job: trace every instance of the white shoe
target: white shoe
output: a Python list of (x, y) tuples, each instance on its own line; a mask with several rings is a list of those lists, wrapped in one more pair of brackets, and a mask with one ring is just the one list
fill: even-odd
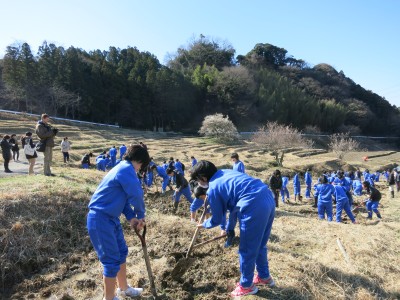
[(195, 219), (191, 219), (191, 223), (196, 224), (197, 224), (197, 223)]
[(117, 290), (117, 296), (124, 298), (127, 297), (135, 297), (140, 296), (143, 291), (143, 289), (141, 288), (132, 288), (131, 286), (127, 286), (129, 287), (124, 291), (122, 291), (119, 287)]

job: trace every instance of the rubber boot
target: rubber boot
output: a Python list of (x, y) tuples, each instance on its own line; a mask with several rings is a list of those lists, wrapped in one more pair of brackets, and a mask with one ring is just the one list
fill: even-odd
[(393, 199), (394, 197), (394, 191), (391, 191), (391, 195)]
[(312, 206), (313, 208), (317, 208), (318, 197), (314, 197), (314, 204)]
[(233, 245), (233, 240), (235, 236), (235, 234), (234, 230), (228, 230), (227, 233), (227, 239), (224, 245), (225, 248), (227, 248)]
[(179, 202), (174, 201), (174, 206), (173, 211), (174, 215), (176, 213), (178, 208)]

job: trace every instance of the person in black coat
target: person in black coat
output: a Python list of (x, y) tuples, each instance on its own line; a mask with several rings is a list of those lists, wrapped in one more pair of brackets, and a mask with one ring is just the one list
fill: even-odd
[(275, 201), (276, 207), (279, 207), (279, 194), (282, 187), (282, 181), (281, 174), (280, 170), (276, 170), (270, 178), (269, 183), (271, 191), (273, 192)]
[(9, 163), (11, 159), (12, 155), (11, 154), (11, 150), (13, 145), (8, 141), (10, 141), (10, 137), (9, 135), (5, 135), (1, 141), (0, 144), (4, 161), (4, 165), (5, 173), (12, 173), (12, 172), (9, 168)]
[(13, 145), (11, 149), (12, 151), (12, 156), (14, 161), (19, 161), (19, 149), (18, 140), (16, 134), (12, 134), (10, 139), (9, 143)]

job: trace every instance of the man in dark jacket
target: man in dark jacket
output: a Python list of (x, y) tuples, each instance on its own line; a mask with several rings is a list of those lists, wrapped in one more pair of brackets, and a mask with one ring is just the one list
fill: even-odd
[(380, 219), (382, 218), (380, 213), (378, 209), (379, 203), (381, 199), (381, 193), (375, 188), (371, 186), (369, 181), (364, 181), (363, 183), (363, 187), (366, 191), (369, 196), (369, 198), (365, 201), (368, 214), (368, 219), (372, 219), (372, 212), (375, 212), (378, 218)]
[(396, 184), (396, 178), (395, 169), (393, 169), (390, 174), (388, 180), (389, 190), (391, 194), (391, 197), (394, 198), (394, 192)]
[(46, 114), (42, 114), (41, 119), (36, 126), (36, 133), (42, 143), (46, 143), (44, 154), (44, 176), (55, 176), (51, 172), (50, 165), (51, 167), (53, 149), (54, 145), (54, 138), (58, 132), (58, 129), (52, 127), (49, 123), (49, 116)]
[(10, 139), (10, 137), (9, 135), (5, 135), (1, 141), (0, 143), (2, 152), (2, 154), (4, 161), (4, 165), (5, 173), (12, 173), (12, 172), (9, 168), (9, 162), (11, 159), (11, 152), (12, 144), (9, 143)]
[(276, 170), (270, 178), (269, 183), (271, 191), (273, 192), (275, 201), (276, 207), (279, 207), (279, 194), (282, 187), (282, 181), (281, 174), (280, 170)]
[(173, 208), (174, 213), (176, 213), (179, 203), (181, 195), (184, 195), (187, 200), (191, 203), (193, 202), (193, 198), (191, 197), (191, 193), (190, 188), (188, 182), (185, 178), (178, 170), (170, 168), (169, 167), (166, 171), (166, 172), (168, 176), (174, 176), (176, 180), (176, 185), (175, 192), (173, 196), (174, 204), (174, 210)]

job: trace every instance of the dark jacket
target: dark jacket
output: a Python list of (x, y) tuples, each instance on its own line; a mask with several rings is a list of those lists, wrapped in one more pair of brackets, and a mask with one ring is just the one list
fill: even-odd
[(282, 188), (282, 180), (281, 176), (278, 176), (275, 175), (271, 176), (269, 183), (271, 189), (273, 190), (277, 190)]
[(188, 186), (188, 182), (183, 175), (179, 172), (175, 172), (176, 183), (176, 187), (179, 191), (187, 187)]
[(35, 131), (39, 138), (40, 138), (41, 142), (46, 142), (46, 147), (54, 147), (54, 138), (56, 134), (55, 130), (48, 124), (43, 123), (45, 122), (39, 121), (38, 120)]
[(9, 143), (14, 145), (11, 150), (13, 151), (17, 151), (19, 150), (18, 141), (16, 139), (12, 138), (11, 137)]
[(388, 183), (390, 185), (395, 185), (396, 181), (396, 180), (394, 172), (391, 172), (389, 176)]
[(2, 152), (2, 155), (5, 160), (7, 159), (11, 159), (11, 150), (12, 146), (7, 140), (3, 139), (2, 139), (0, 143)]
[(88, 154), (86, 154), (82, 157), (81, 164), (86, 164), (90, 165), (90, 155)]
[[(35, 148), (35, 144), (33, 142), (32, 138), (24, 137), (21, 139), (22, 145), (23, 149), (24, 148), (27, 142), (28, 143), (29, 143), (32, 148)], [(25, 155), (27, 159), (36, 158), (38, 157), (36, 150), (35, 151), (34, 155), (29, 155), (25, 154)]]
[(372, 187), (371, 186), (367, 192), (369, 193), (370, 197), (369, 196), (370, 200), (371, 201), (380, 201), (381, 199), (381, 194), (376, 188)]

